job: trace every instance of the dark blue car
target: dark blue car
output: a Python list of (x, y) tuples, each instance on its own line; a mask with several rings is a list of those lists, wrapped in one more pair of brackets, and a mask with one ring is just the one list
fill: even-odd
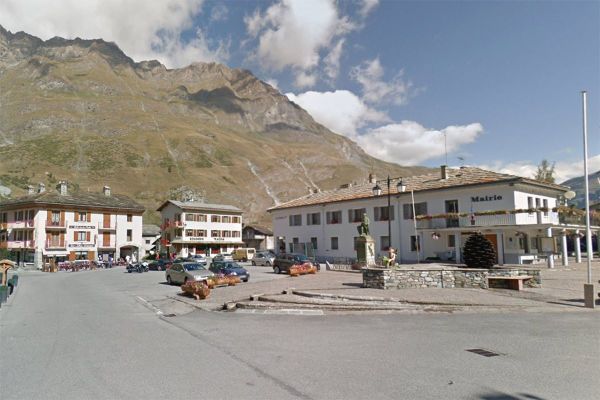
[(250, 275), (248, 271), (235, 262), (229, 261), (213, 261), (208, 269), (216, 274), (231, 275), (235, 275), (239, 277), (243, 282), (248, 282)]

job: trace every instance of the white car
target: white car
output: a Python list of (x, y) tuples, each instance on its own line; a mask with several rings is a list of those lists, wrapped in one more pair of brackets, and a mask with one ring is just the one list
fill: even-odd
[(208, 264), (207, 263), (207, 259), (205, 255), (203, 254), (196, 254), (191, 257), (193, 260), (194, 261), (204, 265)]
[(222, 254), (217, 254), (217, 255), (213, 257), (211, 261), (233, 261), (233, 258), (231, 254), (229, 253), (220, 253)]

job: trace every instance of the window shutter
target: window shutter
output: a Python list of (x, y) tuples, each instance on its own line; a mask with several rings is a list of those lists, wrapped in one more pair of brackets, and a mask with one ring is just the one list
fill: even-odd
[(73, 240), (76, 241), (77, 241), (77, 231), (74, 231), (73, 234)]
[(61, 226), (64, 225), (65, 217), (65, 213), (64, 211), (60, 211), (60, 220)]
[(375, 221), (377, 221), (381, 220), (380, 214), (381, 208), (379, 207), (375, 207), (374, 209), (374, 213)]
[(47, 219), (48, 223), (50, 223), (52, 219), (52, 212), (51, 210), (47, 210)]
[(91, 222), (91, 212), (89, 212), (86, 214), (87, 218), (87, 222)]
[(60, 245), (62, 248), (65, 244), (64, 241), (65, 243), (64, 237), (64, 233), (61, 233), (60, 236)]
[(86, 235), (86, 241), (88, 241), (88, 243), (91, 239), (91, 232), (87, 232)]

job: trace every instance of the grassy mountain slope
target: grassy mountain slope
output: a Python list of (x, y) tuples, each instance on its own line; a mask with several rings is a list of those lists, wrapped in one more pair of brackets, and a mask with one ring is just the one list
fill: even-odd
[[(212, 63), (197, 63), (181, 69), (168, 70), (157, 61), (133, 62), (114, 44), (98, 40), (68, 40), (57, 38), (44, 41), (21, 32), (13, 34), (0, 27), (0, 182), (13, 190), (15, 196), (23, 193), (26, 185), (41, 182), (52, 185), (61, 179), (69, 180), (75, 190), (98, 190), (107, 183), (116, 192), (130, 195), (152, 211), (168, 197), (186, 195), (205, 198), (206, 202), (234, 204), (244, 210), (247, 221), (268, 222), (265, 211), (270, 205), (306, 194), (310, 190), (329, 189), (348, 182), (365, 180), (371, 170), (379, 176), (409, 176), (427, 170), (420, 167), (408, 168), (374, 159), (363, 152), (355, 143), (315, 122), (308, 113), (247, 71)], [(156, 213), (149, 212), (150, 221), (156, 220)]]

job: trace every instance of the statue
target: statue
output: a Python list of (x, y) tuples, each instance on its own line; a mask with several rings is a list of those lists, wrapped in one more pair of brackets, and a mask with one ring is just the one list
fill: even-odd
[(360, 236), (365, 236), (365, 237), (370, 235), (369, 226), (369, 221), (368, 217), (366, 213), (363, 214), (363, 215), (361, 224), (357, 227), (358, 232)]

